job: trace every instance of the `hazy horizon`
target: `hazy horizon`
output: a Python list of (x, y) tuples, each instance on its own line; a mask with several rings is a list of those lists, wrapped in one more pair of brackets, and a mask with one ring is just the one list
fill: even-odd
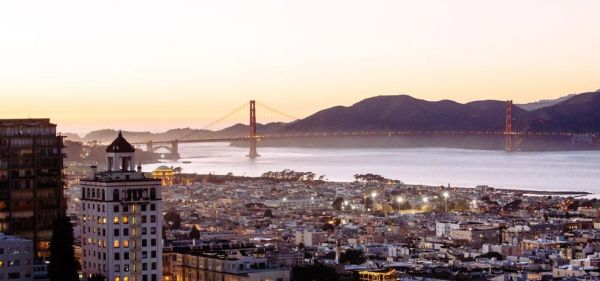
[(460, 102), (489, 99), (504, 100), (511, 99), (518, 103), (557, 98), (568, 94), (595, 91), (600, 87), (600, 27), (599, 1), (561, 1), (555, 0), (515, 1), (385, 1), (371, 2), (355, 0), (309, 1), (254, 1), (232, 0), (213, 2), (191, 1), (111, 1), (93, 2), (68, 0), (46, 1), (29, 1), (0, 2), (0, 93), (4, 99), (0, 107), (0, 118), (50, 117), (59, 127), (59, 131), (81, 133), (103, 128), (159, 132), (174, 127), (199, 128), (253, 98), (294, 116), (303, 117), (325, 108), (338, 105), (349, 105), (371, 96), (405, 94), (428, 100), (450, 99)]

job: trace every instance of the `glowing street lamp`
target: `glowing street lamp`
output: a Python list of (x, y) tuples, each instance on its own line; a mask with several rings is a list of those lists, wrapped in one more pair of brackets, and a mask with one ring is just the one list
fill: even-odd
[(427, 204), (429, 200), (428, 197), (423, 197), (422, 200), (423, 203)]
[(372, 203), (373, 211), (375, 211), (375, 205), (376, 207), (375, 201), (377, 194), (377, 192), (373, 191), (372, 193), (371, 191)]
[(445, 212), (447, 212), (447, 201), (449, 197), (449, 193), (447, 191), (443, 193), (444, 201)]

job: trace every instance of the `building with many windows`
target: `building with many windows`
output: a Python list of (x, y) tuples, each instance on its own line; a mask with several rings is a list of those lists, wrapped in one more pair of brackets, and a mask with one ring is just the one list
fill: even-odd
[(284, 266), (285, 262), (279, 261), (275, 257), (264, 254), (260, 254), (256, 253), (256, 247), (251, 248), (247, 248), (248, 245), (236, 246), (231, 245), (226, 247), (226, 249), (209, 249), (206, 247), (196, 246), (167, 249), (164, 255), (165, 274), (164, 281), (210, 281), (214, 280), (227, 281), (291, 281), (291, 267)]
[(64, 139), (56, 134), (56, 124), (52, 124), (49, 119), (1, 119), (0, 124), (0, 232), (21, 237), (32, 240), (35, 253), (37, 257), (47, 257), (53, 222), (58, 217), (64, 215), (66, 207), (63, 194), (63, 156), (62, 151)]
[(135, 166), (134, 149), (120, 134), (107, 148), (107, 171), (97, 172), (96, 167), (92, 167), (91, 177), (81, 181), (81, 199), (83, 216), (81, 236), (82, 240), (83, 256), (82, 273), (87, 277), (97, 273), (106, 277), (110, 281), (157, 281), (162, 280), (162, 237), (160, 180), (146, 178), (141, 170), (141, 166)]
[(10, 236), (0, 233), (0, 280), (28, 281), (33, 279), (33, 241), (13, 236)]

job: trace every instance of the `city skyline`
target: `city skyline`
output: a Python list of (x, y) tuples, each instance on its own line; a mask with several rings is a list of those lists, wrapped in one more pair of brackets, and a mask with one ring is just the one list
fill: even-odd
[[(109, 128), (158, 132), (177, 127), (199, 128), (222, 115), (232, 108), (251, 99), (259, 100), (301, 118), (325, 108), (338, 105), (349, 105), (371, 96), (405, 94), (428, 100), (452, 99), (461, 102), (485, 99), (512, 100), (522, 103), (596, 90), (600, 87), (600, 54), (596, 51), (600, 45), (600, 20), (595, 15), (600, 3), (592, 1), (580, 1), (564, 5), (562, 1), (496, 1), (483, 4), (472, 1), (456, 1), (451, 4), (441, 1), (383, 1), (376, 5), (360, 1), (345, 1), (288, 3), (280, 1), (199, 3), (182, 1), (166, 4), (155, 2), (121, 2), (81, 3), (74, 1), (21, 1), (0, 4), (0, 27), (2, 31), (0, 59), (1, 94), (5, 99), (0, 117), (49, 117), (58, 124), (61, 132), (85, 133), (96, 129)], [(129, 109), (126, 105), (137, 104), (139, 109)]]

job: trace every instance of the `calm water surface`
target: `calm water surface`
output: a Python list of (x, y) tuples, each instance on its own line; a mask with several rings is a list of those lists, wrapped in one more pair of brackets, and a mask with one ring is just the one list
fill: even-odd
[[(473, 187), (479, 185), (487, 185), (502, 188), (513, 188), (543, 190), (573, 190), (600, 193), (600, 151), (534, 152), (522, 152), (508, 153), (501, 151), (491, 151), (439, 148), (413, 148), (374, 149), (362, 148), (358, 149), (290, 148), (259, 148), (260, 159), (251, 160), (246, 157), (248, 151), (244, 148), (232, 147), (227, 143), (180, 144), (181, 160), (175, 163), (171, 162), (144, 165), (144, 170), (149, 171), (160, 165), (179, 166), (186, 172), (225, 174), (229, 172), (239, 175), (258, 176), (267, 171), (279, 171), (286, 168), (298, 171), (311, 171), (319, 175), (324, 174), (329, 181), (352, 181), (354, 173), (374, 173), (409, 183), (435, 185), (448, 185), (466, 187)], [(188, 165), (181, 161), (190, 161)]]

